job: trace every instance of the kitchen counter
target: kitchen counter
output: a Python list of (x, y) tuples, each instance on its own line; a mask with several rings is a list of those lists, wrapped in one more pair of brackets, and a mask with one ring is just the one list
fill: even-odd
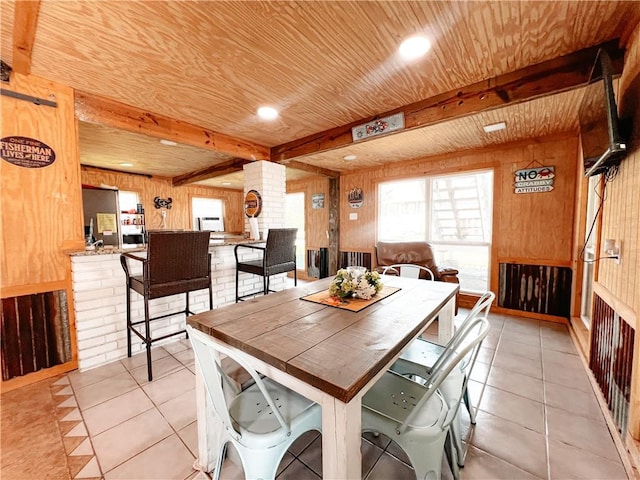
[[(117, 254), (129, 252), (146, 252), (146, 246), (118, 248), (108, 246), (86, 250), (88, 249), (68, 253), (71, 256), (83, 256), (104, 255)], [(223, 246), (234, 246), (240, 244), (256, 244), (265, 243), (265, 240), (253, 240), (238, 236), (223, 236), (217, 237), (212, 236), (210, 240), (210, 253), (213, 253), (212, 249)]]
[[(137, 253), (141, 256), (146, 255), (146, 248), (104, 248), (95, 250), (70, 252), (75, 319), (78, 343), (78, 359), (80, 371), (106, 364), (116, 359), (125, 358), (127, 354), (126, 333), (126, 279), (119, 259), (123, 252)], [(236, 264), (234, 249), (237, 244), (259, 244), (265, 241), (246, 239), (240, 236), (226, 236), (222, 238), (213, 238), (209, 248), (213, 291), (213, 309), (235, 302)], [(184, 307), (185, 295), (181, 294), (150, 301), (154, 316), (172, 312)], [(239, 285), (240, 296), (263, 291), (262, 277), (240, 272)], [(175, 330), (185, 326), (185, 315), (176, 315), (154, 321), (152, 331)], [(195, 314), (209, 310), (207, 289), (190, 293), (190, 308)], [(133, 292), (132, 317), (133, 322), (143, 319), (144, 305), (142, 297)], [(261, 253), (254, 249), (247, 248), (237, 251), (241, 261), (261, 259)], [(286, 288), (286, 274), (271, 276), (270, 286), (274, 291)], [(142, 275), (142, 262), (131, 261), (129, 266), (133, 275)], [(132, 350), (134, 354), (144, 350), (140, 341), (134, 336)], [(166, 342), (178, 341), (180, 337), (171, 337)]]

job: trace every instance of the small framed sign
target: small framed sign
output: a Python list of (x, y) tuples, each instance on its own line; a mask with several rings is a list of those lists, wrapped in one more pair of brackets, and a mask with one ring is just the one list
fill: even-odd
[(356, 141), (402, 129), (404, 128), (404, 114), (401, 112), (389, 116), (378, 119), (362, 125), (357, 126), (352, 128), (352, 137), (353, 141)]
[(320, 209), (324, 208), (325, 196), (322, 192), (318, 194), (312, 194), (312, 208), (315, 209)]
[(515, 171), (514, 193), (518, 194), (533, 193), (539, 193), (552, 191), (555, 177), (555, 166), (544, 166), (537, 168), (528, 168)]
[(356, 187), (350, 190), (348, 194), (348, 198), (349, 204), (351, 208), (359, 208), (363, 205), (364, 198), (362, 188)]

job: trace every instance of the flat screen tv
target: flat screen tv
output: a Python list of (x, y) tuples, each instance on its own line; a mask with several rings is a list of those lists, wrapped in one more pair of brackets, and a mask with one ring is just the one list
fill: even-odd
[(579, 108), (579, 119), (581, 139), (584, 162), (585, 176), (591, 176), (605, 173), (613, 166), (618, 166), (626, 154), (628, 147), (620, 119), (618, 118), (613, 87), (611, 61), (607, 53), (601, 49), (597, 55), (596, 60), (591, 72), (589, 81)]

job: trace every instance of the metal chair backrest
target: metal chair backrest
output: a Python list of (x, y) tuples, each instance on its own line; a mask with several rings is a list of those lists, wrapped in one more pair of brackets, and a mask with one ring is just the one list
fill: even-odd
[(148, 235), (147, 255), (148, 281), (150, 286), (190, 280), (209, 277), (210, 267), (208, 248), (209, 244), (210, 232), (186, 231), (151, 231)]
[(403, 277), (416, 279), (421, 278), (432, 281), (435, 279), (432, 271), (424, 266), (413, 264), (392, 264), (394, 265), (384, 266), (382, 273), (385, 274), (392, 274)]
[(446, 354), (459, 348), (461, 340), (471, 323), (475, 322), (478, 317), (487, 320), (491, 305), (495, 297), (495, 293), (488, 291), (481, 296), (460, 325), (454, 335), (445, 347), (443, 352), (435, 363), (433, 364), (432, 369), (436, 369), (440, 368), (440, 364), (446, 360)]
[[(201, 370), (205, 385), (216, 413), (226, 428), (230, 435), (237, 439), (241, 437), (239, 430), (232, 421), (229, 412), (229, 401), (239, 392), (234, 382), (227, 376), (222, 367), (220, 353), (232, 359), (248, 372), (264, 397), (282, 428), (289, 432), (290, 427), (283, 417), (276, 403), (268, 392), (260, 375), (242, 358), (233, 351), (212, 341), (211, 337), (187, 324), (187, 329), (196, 360)], [(226, 385), (232, 394), (225, 394), (223, 385)]]
[(265, 262), (267, 267), (286, 263), (295, 262), (295, 244), (298, 228), (281, 228), (279, 229), (269, 229), (267, 239), (265, 253)]
[[(397, 433), (402, 433), (411, 423), (413, 419), (420, 411), (421, 407), (434, 394), (455, 368), (459, 368), (462, 362), (470, 355), (471, 361), (467, 363), (467, 372), (472, 368), (482, 342), (487, 335), (490, 327), (487, 318), (477, 317), (468, 323), (466, 327), (457, 338), (456, 346), (461, 346), (445, 352), (443, 361), (437, 367), (432, 369), (425, 385), (426, 393), (418, 402), (413, 410), (398, 428)], [(470, 375), (465, 375), (460, 391), (456, 393), (458, 398), (448, 403), (450, 407), (442, 429), (447, 428), (454, 419), (462, 399)]]

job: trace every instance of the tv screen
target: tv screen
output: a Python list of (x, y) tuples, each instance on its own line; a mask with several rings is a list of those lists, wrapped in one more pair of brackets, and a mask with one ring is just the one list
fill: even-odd
[(627, 147), (624, 137), (620, 129), (620, 122), (618, 118), (613, 87), (611, 62), (605, 50), (599, 50), (579, 110), (579, 120), (585, 172), (586, 177), (607, 172), (611, 166), (618, 165), (626, 153)]

